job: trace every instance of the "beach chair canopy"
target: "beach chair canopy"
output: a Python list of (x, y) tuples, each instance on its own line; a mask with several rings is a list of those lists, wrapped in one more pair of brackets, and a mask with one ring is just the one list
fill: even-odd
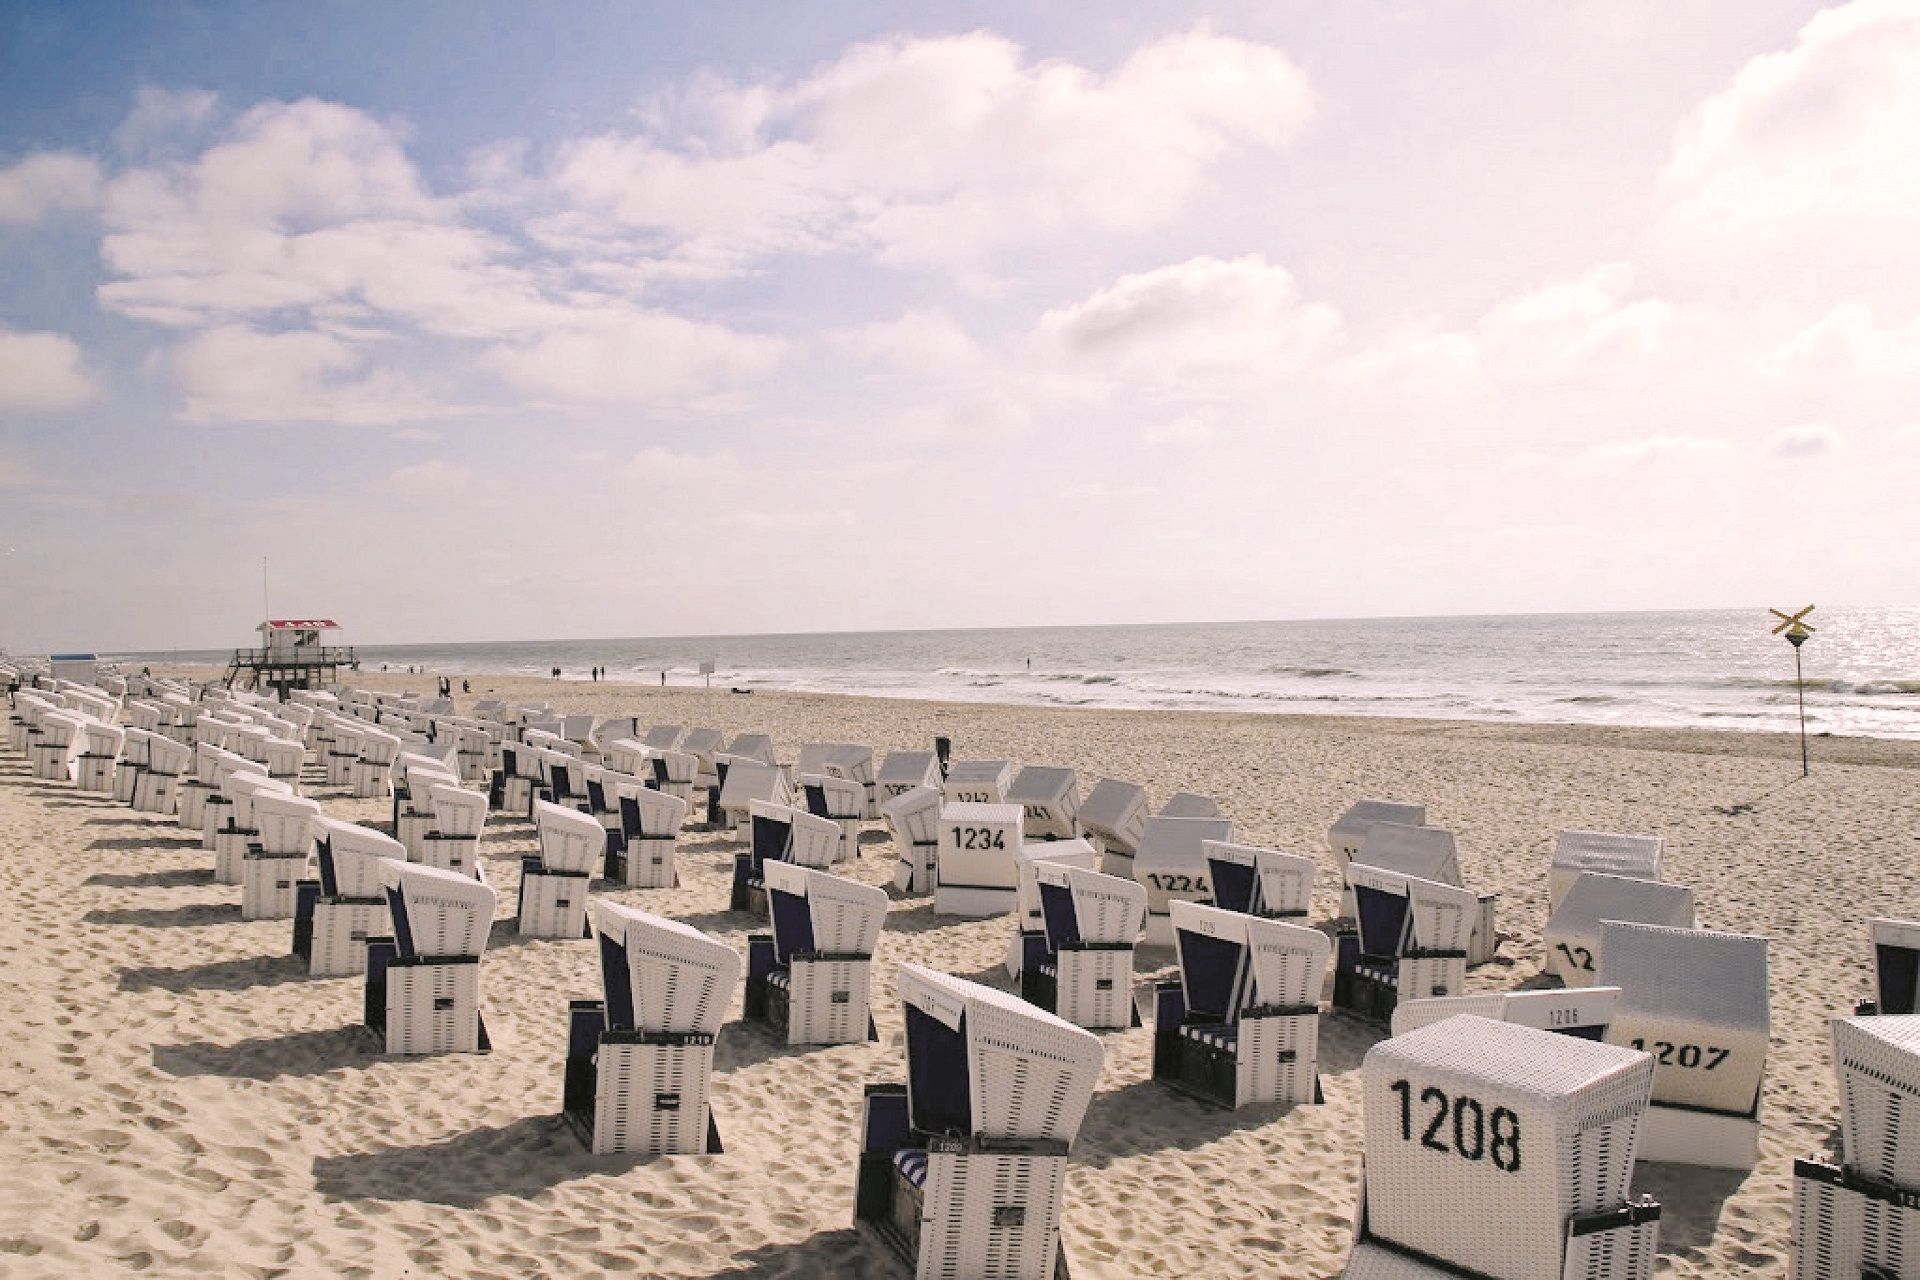
[(930, 751), (895, 751), (887, 754), (881, 764), (875, 780), (883, 786), (939, 786), (940, 777), (935, 753)]
[(1184, 997), (1189, 1014), (1227, 1024), (1235, 1023), (1244, 1009), (1257, 1006), (1290, 1009), (1317, 1007), (1331, 953), (1330, 939), (1320, 931), (1278, 920), (1264, 919), (1200, 904), (1175, 900), (1169, 904)]
[(1148, 814), (1145, 789), (1136, 784), (1114, 779), (1100, 779), (1080, 803), (1078, 816), (1083, 827), (1123, 853), (1131, 852), (1136, 846), (1140, 827)]
[(390, 859), (381, 862), (382, 881), (387, 891), (399, 951), (402, 956), (435, 957), (480, 956), (487, 945), (498, 896), (483, 880), (429, 866), (396, 862)]
[(1135, 857), (1135, 877), (1144, 881), (1149, 874), (1170, 875), (1184, 874), (1204, 881), (1207, 872), (1205, 843), (1231, 841), (1232, 822), (1220, 817), (1185, 817), (1158, 815), (1146, 818)]
[(1661, 878), (1662, 842), (1659, 837), (1569, 829), (1558, 832), (1550, 870), (1550, 913), (1581, 873), (1595, 873), (1657, 881)]
[(1172, 818), (1222, 818), (1223, 811), (1217, 801), (1210, 797), (1188, 792), (1177, 792), (1169, 798), (1159, 811), (1158, 816)]
[(1376, 821), (1367, 830), (1353, 858), (1353, 862), (1455, 886), (1461, 885), (1456, 842), (1452, 832), (1442, 828)]
[(739, 953), (731, 946), (691, 926), (617, 903), (597, 900), (592, 905), (594, 925), (599, 941), (608, 1024), (611, 1029), (686, 1034), (718, 1034), (743, 969)]
[(542, 866), (549, 871), (566, 872), (588, 872), (598, 866), (605, 852), (606, 830), (596, 817), (578, 810), (535, 799), (533, 809)]
[(1027, 837), (1035, 839), (1067, 839), (1076, 836), (1076, 820), (1079, 804), (1077, 777), (1073, 769), (1053, 766), (1029, 765), (1020, 769), (1005, 793), (1005, 802), (1023, 806)]
[(742, 733), (735, 736), (727, 746), (727, 754), (755, 761), (768, 766), (777, 765), (773, 742), (770, 736), (764, 733)]
[(1144, 925), (1147, 906), (1145, 889), (1133, 880), (1104, 874), (1091, 868), (1047, 859), (1032, 863), (1032, 873), (1038, 892), (1049, 949), (1057, 951), (1063, 946), (1076, 943), (1135, 944)]
[(890, 900), (884, 890), (813, 868), (772, 861), (764, 867), (776, 956), (780, 964), (789, 964), (794, 955), (871, 956), (878, 943)]
[(315, 800), (283, 793), (262, 792), (252, 798), (253, 824), (260, 834), (260, 842), (267, 851), (304, 852), (318, 833), (317, 821), (322, 814), (321, 806)]
[(1307, 915), (1318, 866), (1312, 858), (1262, 848), (1207, 839), (1201, 844), (1216, 906), (1249, 914), (1286, 917)]
[(1349, 866), (1349, 882), (1355, 894), (1361, 953), (1377, 957), (1399, 957), (1415, 947), (1427, 952), (1464, 952), (1479, 905), (1476, 895), (1461, 888), (1356, 862)]

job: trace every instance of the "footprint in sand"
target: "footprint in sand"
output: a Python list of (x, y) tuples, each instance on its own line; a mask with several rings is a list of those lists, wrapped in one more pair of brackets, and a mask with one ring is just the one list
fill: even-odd
[(77, 1242), (83, 1243), (93, 1241), (100, 1233), (100, 1223), (96, 1220), (90, 1220), (77, 1227), (72, 1238)]

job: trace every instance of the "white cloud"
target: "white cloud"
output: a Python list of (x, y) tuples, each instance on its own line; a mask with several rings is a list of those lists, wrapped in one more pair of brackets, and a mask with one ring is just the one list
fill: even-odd
[(440, 403), (402, 375), (372, 367), (368, 355), (335, 337), (311, 331), (265, 332), (239, 324), (212, 328), (184, 342), (171, 353), (170, 365), (186, 398), (184, 416), (190, 421), (252, 423), (321, 422), (352, 426), (384, 425), (445, 417), (457, 410)]
[(429, 459), (419, 463), (400, 467), (390, 473), (385, 482), (386, 488), (400, 495), (411, 497), (452, 496), (466, 492), (474, 482), (474, 473), (467, 467), (441, 459)]
[(763, 376), (778, 360), (784, 345), (776, 339), (748, 334), (662, 312), (622, 309), (601, 315), (585, 314), (523, 343), (495, 348), (490, 358), (491, 366), (510, 383), (535, 394), (584, 401), (666, 404), (697, 402), (704, 397), (736, 389)]
[(0, 330), (0, 410), (42, 411), (72, 409), (95, 398), (98, 391), (83, 366), (80, 349), (72, 337), (52, 332)]
[[(680, 96), (653, 102), (641, 133), (588, 138), (563, 148), (552, 171), (553, 183), (571, 202), (604, 220), (602, 235), (631, 234), (650, 252), (728, 268), (774, 254), (866, 247), (887, 261), (978, 271), (1000, 248), (1070, 235), (1135, 232), (1162, 224), (1188, 205), (1210, 167), (1239, 148), (1278, 145), (1302, 129), (1314, 106), (1305, 76), (1279, 48), (1212, 34), (1204, 28), (1145, 46), (1107, 74), (1059, 61), (1028, 61), (1017, 44), (988, 33), (858, 44), (799, 82), (732, 83), (706, 77)], [(592, 220), (557, 220), (555, 233), (592, 234)]]
[(1852, 301), (1837, 306), (1819, 320), (1777, 347), (1773, 355), (1772, 370), (1779, 374), (1857, 374), (1890, 376), (1920, 374), (1920, 318), (1901, 326), (1882, 326), (1872, 306)]
[(1843, 440), (1839, 431), (1830, 424), (1815, 423), (1781, 429), (1771, 436), (1766, 445), (1767, 452), (1775, 457), (1790, 459), (1806, 459), (1824, 456), (1836, 451)]
[(1616, 476), (1647, 472), (1671, 466), (1688, 465), (1725, 454), (1729, 446), (1724, 440), (1681, 434), (1652, 436), (1639, 439), (1608, 442), (1581, 450), (1568, 459), (1564, 469), (1571, 475)]
[(30, 155), (9, 166), (0, 166), (0, 224), (29, 224), (55, 212), (88, 209), (98, 201), (101, 177), (98, 165), (89, 158), (68, 152), (43, 152)]
[(124, 152), (137, 154), (160, 149), (198, 133), (211, 123), (219, 106), (218, 93), (205, 90), (170, 90), (143, 85), (137, 90), (133, 109), (114, 135), (115, 144)]

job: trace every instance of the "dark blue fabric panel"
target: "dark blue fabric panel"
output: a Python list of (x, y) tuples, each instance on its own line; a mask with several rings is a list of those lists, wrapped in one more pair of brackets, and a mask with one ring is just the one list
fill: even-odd
[(1243, 969), (1247, 960), (1245, 949), (1237, 943), (1182, 930), (1178, 934), (1180, 964), (1185, 982), (1185, 999), (1190, 1014), (1228, 1021), (1238, 1014), (1236, 998), (1241, 987)]
[(1208, 859), (1214, 906), (1250, 915), (1255, 907), (1254, 898), (1258, 880), (1253, 867), (1240, 864)]
[(814, 940), (809, 904), (805, 897), (769, 887), (768, 891), (773, 927), (776, 954), (782, 966), (788, 964), (792, 955), (815, 951)]
[(1374, 956), (1398, 956), (1402, 952), (1408, 929), (1408, 899), (1404, 895), (1389, 893), (1363, 886), (1355, 886), (1356, 912), (1362, 952)]
[(909, 1003), (905, 1008), (911, 1127), (924, 1132), (970, 1138), (974, 1132), (970, 1096), (969, 1063), (963, 1027), (957, 1032)]
[(630, 1030), (634, 1028), (634, 1011), (629, 964), (626, 947), (602, 931), (599, 935), (601, 964), (606, 1005), (607, 1025), (612, 1029)]
[(1910, 1014), (1915, 1013), (1916, 987), (1920, 985), (1920, 953), (1910, 948), (1881, 946), (1876, 948), (1876, 964), (1881, 1006), (1878, 1011), (1881, 1015)]
[(398, 955), (402, 957), (412, 957), (416, 955), (403, 893), (399, 888), (387, 889), (387, 895)]
[(1050, 949), (1057, 951), (1064, 945), (1080, 941), (1081, 937), (1071, 891), (1069, 888), (1042, 882), (1037, 885), (1040, 897), (1045, 928)]
[(791, 823), (779, 819), (755, 815), (751, 817), (751, 846), (753, 874), (759, 877), (762, 864), (767, 860), (784, 861), (791, 841)]

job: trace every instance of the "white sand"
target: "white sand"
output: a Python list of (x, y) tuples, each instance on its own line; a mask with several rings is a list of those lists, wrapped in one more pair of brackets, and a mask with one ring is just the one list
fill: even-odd
[[(502, 923), (482, 968), (492, 1055), (403, 1061), (376, 1056), (360, 1029), (360, 979), (308, 980), (289, 956), (290, 923), (239, 921), (238, 889), (211, 884), (211, 856), (176, 825), (30, 778), (14, 759), (0, 765), (0, 1100), (0, 1273), (400, 1276), (895, 1274), (891, 1254), (850, 1227), (861, 1086), (904, 1076), (891, 965), (902, 958), (994, 980), (1011, 924), (935, 919), (921, 899), (895, 905), (875, 974), (879, 1043), (794, 1052), (737, 1023), (721, 1036), (714, 1103), (727, 1154), (645, 1160), (588, 1157), (558, 1117), (567, 999), (600, 993), (594, 952), (587, 942), (520, 942)], [(1695, 887), (1703, 925), (1772, 936), (1774, 1032), (1761, 1167), (1748, 1176), (1642, 1165), (1636, 1185), (1663, 1200), (1662, 1253), (1671, 1275), (1782, 1273), (1787, 1256), (1790, 1160), (1828, 1145), (1838, 1116), (1823, 1023), (1866, 989), (1865, 916), (1915, 910), (1910, 884), (1920, 843), (1920, 747), (1822, 740), (1809, 782), (1786, 740), (1718, 734), (986, 707), (770, 694), (750, 697), (485, 678), (474, 685), (587, 709), (772, 734), (787, 760), (805, 740), (860, 740), (887, 750), (951, 734), (958, 754), (1070, 765), (1145, 782), (1156, 799), (1182, 788), (1218, 795), (1244, 840), (1325, 855), (1324, 827), (1358, 795), (1426, 800), (1431, 820), (1458, 832), (1468, 883), (1501, 893), (1502, 962), (1473, 971), (1472, 990), (1510, 988), (1536, 975), (1551, 835), (1564, 825), (1665, 835), (1669, 879)], [(1105, 1075), (1075, 1151), (1065, 1215), (1076, 1275), (1327, 1275), (1339, 1271), (1349, 1245), (1360, 1163), (1357, 1066), (1377, 1030), (1329, 1016), (1321, 1038), (1326, 1105), (1220, 1113), (1148, 1082), (1149, 1031), (1108, 1034)], [(695, 833), (682, 845), (683, 888), (614, 895), (705, 927), (742, 948), (754, 922), (725, 910), (733, 844)], [(507, 916), (531, 828), (509, 820), (491, 826), (483, 851)], [(334, 815), (372, 820), (386, 807), (308, 785)], [(879, 883), (891, 876), (892, 847), (875, 835), (854, 874)], [(1141, 950), (1142, 974), (1171, 962), (1167, 951)], [(1333, 913), (1330, 881), (1315, 914)]]

